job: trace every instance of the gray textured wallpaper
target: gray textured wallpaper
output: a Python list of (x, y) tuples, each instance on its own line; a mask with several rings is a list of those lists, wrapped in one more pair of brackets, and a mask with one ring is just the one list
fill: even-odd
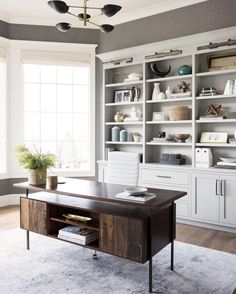
[[(98, 53), (140, 45), (183, 36), (232, 26), (236, 26), (236, 0), (207, 0), (209, 1), (149, 17), (129, 22), (116, 26), (114, 31), (108, 34), (104, 34), (96, 30), (73, 29), (66, 33), (58, 32), (55, 27), (44, 26), (9, 24), (0, 20), (0, 36), (17, 40), (36, 40), (41, 41), (64, 42), (78, 43), (99, 44)], [(96, 160), (101, 159), (102, 117), (102, 66), (97, 59), (96, 66)], [(6, 180), (0, 181), (0, 195), (8, 194), (16, 192), (12, 188), (12, 183), (17, 180)]]

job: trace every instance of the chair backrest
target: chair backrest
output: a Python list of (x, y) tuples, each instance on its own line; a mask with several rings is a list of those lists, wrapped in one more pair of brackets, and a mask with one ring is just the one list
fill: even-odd
[(108, 161), (107, 178), (106, 182), (109, 183), (125, 185), (137, 186), (138, 183), (140, 155), (137, 153), (125, 152), (119, 151), (115, 151), (113, 152), (109, 152), (108, 155)]

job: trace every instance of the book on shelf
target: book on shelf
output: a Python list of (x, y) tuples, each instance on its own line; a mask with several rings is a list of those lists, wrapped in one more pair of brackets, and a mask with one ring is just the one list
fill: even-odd
[(98, 232), (91, 229), (75, 226), (68, 226), (64, 228), (60, 230), (59, 229), (58, 238), (65, 240), (74, 242), (80, 244), (85, 245), (94, 241), (97, 239), (98, 239)]
[(216, 163), (215, 168), (221, 168), (232, 169), (236, 169), (236, 163), (226, 162), (220, 161), (222, 162), (217, 162), (217, 165)]
[(156, 198), (156, 195), (154, 193), (150, 193), (146, 192), (145, 194), (137, 196), (132, 196), (128, 193), (127, 192), (124, 192), (116, 194), (116, 198), (125, 200), (132, 201), (136, 202), (145, 203), (151, 200)]
[(124, 122), (140, 122), (143, 121), (139, 118), (134, 118), (128, 117), (124, 119)]
[(199, 120), (222, 120), (226, 118), (225, 116), (220, 116), (209, 115), (205, 116), (201, 116), (200, 115)]
[(191, 98), (192, 94), (191, 92), (187, 92), (183, 93), (175, 93), (171, 94), (171, 99), (186, 98)]

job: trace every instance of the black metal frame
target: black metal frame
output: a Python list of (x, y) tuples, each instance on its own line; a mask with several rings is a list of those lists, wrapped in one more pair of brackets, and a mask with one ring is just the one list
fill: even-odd
[[(171, 205), (171, 232), (171, 262), (170, 267), (171, 271), (174, 271), (174, 241), (176, 237), (176, 205), (173, 201)], [(151, 234), (152, 229), (151, 227), (152, 223), (151, 218), (151, 214), (149, 214), (148, 222), (149, 230), (149, 254), (150, 259), (149, 260), (149, 293), (153, 293), (153, 271), (152, 252), (152, 232)]]

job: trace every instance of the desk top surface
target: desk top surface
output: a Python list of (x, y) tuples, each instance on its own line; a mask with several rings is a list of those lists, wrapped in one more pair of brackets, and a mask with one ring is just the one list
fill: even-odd
[(27, 189), (30, 191), (46, 192), (56, 194), (75, 197), (87, 199), (95, 201), (126, 205), (135, 207), (152, 208), (159, 208), (164, 206), (186, 195), (186, 192), (166, 190), (160, 189), (148, 189), (148, 191), (156, 194), (158, 196), (156, 198), (145, 203), (140, 203), (132, 201), (124, 200), (116, 198), (116, 194), (123, 192), (125, 186), (121, 185), (103, 183), (92, 181), (78, 179), (66, 178), (60, 178), (59, 181), (64, 183), (58, 185), (56, 189), (50, 189), (46, 186), (42, 186), (38, 187), (30, 185), (26, 182), (15, 184), (13, 185), (18, 188)]

